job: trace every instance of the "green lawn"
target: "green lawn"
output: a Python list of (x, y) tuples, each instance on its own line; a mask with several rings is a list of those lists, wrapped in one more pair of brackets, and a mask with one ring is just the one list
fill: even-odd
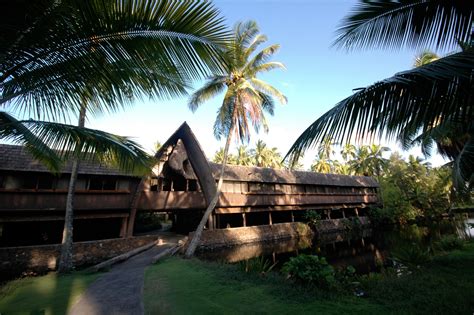
[(357, 298), (349, 294), (328, 293), (308, 290), (293, 284), (276, 274), (267, 276), (246, 274), (234, 266), (175, 258), (170, 258), (146, 269), (144, 296), (146, 314), (313, 314), (381, 314), (385, 313), (400, 314), (473, 314), (474, 308), (474, 243), (470, 242), (463, 251), (455, 251), (435, 259), (419, 273), (399, 278), (394, 276), (366, 281), (367, 298)]
[(67, 310), (72, 306), (82, 292), (86, 289), (89, 284), (97, 278), (100, 274), (86, 274), (82, 272), (77, 272), (69, 275), (59, 276), (54, 272), (44, 276), (19, 279), (8, 283), (0, 288), (0, 315), (11, 314), (42, 314), (46, 315), (51, 314), (66, 314)]

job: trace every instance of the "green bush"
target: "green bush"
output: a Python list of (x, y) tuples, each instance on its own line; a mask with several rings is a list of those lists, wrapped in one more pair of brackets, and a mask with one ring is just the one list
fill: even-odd
[(324, 257), (319, 257), (315, 255), (305, 255), (303, 254), (296, 257), (289, 258), (291, 259), (283, 265), (282, 272), (287, 274), (298, 281), (308, 285), (326, 289), (334, 287), (336, 284), (335, 272), (332, 266), (329, 265)]
[(304, 217), (304, 218), (308, 224), (309, 225), (313, 228), (319, 227), (318, 226), (321, 220), (321, 214), (314, 210), (309, 210), (305, 212)]
[(415, 244), (411, 246), (405, 246), (392, 251), (392, 259), (400, 263), (405, 266), (412, 271), (419, 269), (419, 268), (432, 260), (432, 256), (429, 249), (423, 249)]
[(435, 248), (442, 251), (449, 251), (457, 249), (462, 249), (464, 246), (464, 241), (455, 235), (444, 235), (439, 241), (435, 243)]

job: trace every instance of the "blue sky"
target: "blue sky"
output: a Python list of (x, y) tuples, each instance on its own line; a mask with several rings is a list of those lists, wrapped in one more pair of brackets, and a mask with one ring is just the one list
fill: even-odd
[[(359, 50), (348, 52), (331, 47), (337, 27), (344, 16), (348, 13), (355, 2), (354, 0), (272, 1), (229, 0), (213, 2), (221, 11), (230, 27), (236, 22), (252, 19), (257, 21), (262, 33), (268, 36), (268, 44), (280, 43), (281, 49), (275, 56), (274, 60), (283, 62), (288, 67), (286, 71), (275, 70), (261, 77), (282, 91), (288, 98), (288, 104), (284, 106), (277, 105), (274, 116), (268, 119), (270, 130), (268, 134), (252, 135), (251, 146), (259, 139), (263, 139), (269, 146), (277, 148), (285, 154), (293, 142), (310, 124), (339, 101), (352, 94), (354, 88), (362, 87), (391, 76), (396, 73), (410, 68), (415, 56), (419, 51), (404, 49), (398, 51), (376, 50)], [(208, 157), (212, 157), (215, 151), (223, 145), (223, 140), (219, 142), (213, 137), (212, 128), (216, 112), (222, 98), (217, 98), (204, 105), (193, 114), (187, 108), (187, 98), (170, 101), (149, 101), (137, 102), (133, 107), (121, 112), (89, 119), (87, 126), (104, 130), (118, 134), (132, 137), (146, 149), (151, 150), (155, 141), (164, 142), (183, 121), (187, 121), (196, 135)], [(314, 158), (314, 152), (310, 151), (306, 154), (306, 167)], [(433, 164), (443, 163), (439, 157), (434, 157)], [(393, 143), (384, 143), (396, 151), (398, 149)], [(196, 87), (203, 83), (197, 82)]]

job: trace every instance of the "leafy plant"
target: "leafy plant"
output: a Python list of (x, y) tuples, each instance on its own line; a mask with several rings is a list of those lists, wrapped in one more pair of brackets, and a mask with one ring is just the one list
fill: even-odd
[(306, 284), (320, 288), (333, 288), (336, 284), (335, 272), (332, 266), (329, 265), (324, 257), (319, 257), (316, 255), (307, 255), (303, 254), (296, 257), (289, 258), (291, 259), (283, 265), (282, 272), (295, 279), (296, 280)]
[(392, 254), (392, 259), (397, 262), (408, 268), (408, 269), (412, 271), (422, 268), (420, 267), (431, 261), (432, 257), (429, 249), (423, 249), (416, 244), (412, 244), (412, 246), (405, 246), (393, 251)]
[(273, 263), (269, 260), (262, 256), (261, 257), (257, 257), (242, 261), (239, 262), (238, 265), (241, 271), (243, 271), (247, 273), (252, 273), (252, 272), (261, 274), (265, 274), (271, 271), (276, 266), (278, 262)]
[(435, 243), (435, 248), (442, 251), (449, 251), (457, 249), (462, 249), (464, 246), (464, 241), (455, 235), (444, 235), (439, 241)]
[(321, 214), (314, 210), (309, 210), (305, 212), (304, 217), (304, 218), (310, 226), (314, 228), (318, 226), (321, 220)]

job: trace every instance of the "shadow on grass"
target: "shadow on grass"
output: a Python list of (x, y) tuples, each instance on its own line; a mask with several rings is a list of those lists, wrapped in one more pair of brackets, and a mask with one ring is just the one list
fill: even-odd
[(100, 274), (87, 274), (83, 272), (76, 272), (68, 275), (58, 276), (55, 272), (44, 276), (24, 278), (9, 282), (0, 288), (0, 314), (65, 314), (77, 300), (82, 292), (87, 288), (87, 286), (97, 278)]

